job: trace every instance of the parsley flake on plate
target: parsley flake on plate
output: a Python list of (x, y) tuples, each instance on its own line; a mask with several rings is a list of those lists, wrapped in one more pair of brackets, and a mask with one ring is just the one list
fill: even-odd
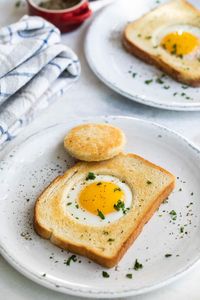
[(141, 263), (140, 264), (136, 258), (134, 266), (134, 270), (136, 270), (136, 271), (143, 268), (143, 265)]
[(166, 259), (167, 258), (172, 256), (172, 254), (165, 254)]
[(106, 271), (102, 271), (102, 276), (105, 278), (109, 278), (110, 276)]
[(163, 84), (164, 82), (161, 78), (157, 78), (156, 81), (158, 84)]
[(153, 81), (153, 79), (149, 79), (151, 80), (145, 80), (145, 82), (144, 83), (148, 85), (152, 83)]
[(86, 178), (86, 180), (94, 180), (96, 177), (94, 173), (93, 172), (89, 172)]
[(172, 210), (171, 210), (169, 214), (170, 214), (171, 218), (171, 219), (175, 221), (177, 219), (177, 215), (176, 211)]
[(68, 266), (70, 266), (71, 261), (76, 262), (77, 260), (77, 259), (76, 255), (72, 255), (63, 263), (66, 264)]

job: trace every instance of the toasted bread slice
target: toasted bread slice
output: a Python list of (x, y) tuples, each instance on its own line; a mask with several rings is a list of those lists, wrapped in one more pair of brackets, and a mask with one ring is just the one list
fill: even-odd
[[(45, 239), (49, 239), (52, 243), (60, 247), (85, 256), (105, 267), (112, 267), (116, 265), (130, 246), (140, 233), (143, 227), (164, 200), (170, 194), (174, 187), (175, 183), (175, 178), (171, 173), (136, 155), (132, 154), (121, 154), (109, 160), (100, 162), (80, 162), (70, 169), (62, 176), (57, 177), (46, 189), (37, 200), (35, 205), (34, 224), (36, 232)], [(129, 211), (120, 218), (111, 223), (104, 223), (100, 226), (84, 224), (71, 215), (68, 211), (67, 200), (67, 196), (70, 191), (77, 182), (83, 182), (89, 172), (93, 172), (96, 174), (101, 174), (114, 176), (127, 184), (132, 192), (132, 204)], [(112, 240), (112, 243), (108, 242)]]
[(64, 140), (64, 146), (67, 151), (74, 157), (80, 160), (87, 161), (98, 161), (110, 159), (120, 153), (123, 149), (126, 139), (124, 134), (121, 129), (109, 124), (103, 124), (90, 123), (86, 124), (82, 124), (75, 127), (70, 130), (66, 136)]
[[(143, 16), (137, 20), (127, 25), (124, 31), (123, 38), (123, 43), (126, 49), (131, 53), (149, 64), (153, 64), (176, 80), (195, 87), (200, 86), (200, 56), (199, 52), (200, 22), (200, 11), (184, 0), (173, 0), (162, 5)], [(170, 41), (168, 38), (168, 45), (162, 43), (162, 38), (172, 32), (176, 38), (172, 45), (170, 45)], [(177, 39), (176, 39), (180, 32), (186, 33), (186, 38), (182, 37), (181, 44), (176, 43)], [(187, 34), (189, 33), (189, 38), (186, 42)], [(173, 51), (169, 51), (172, 46)], [(183, 51), (188, 52), (186, 55)], [(177, 53), (177, 47), (179, 48)]]

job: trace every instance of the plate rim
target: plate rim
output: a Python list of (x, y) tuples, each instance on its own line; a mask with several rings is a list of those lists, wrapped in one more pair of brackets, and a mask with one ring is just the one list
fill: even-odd
[[(109, 299), (114, 298), (119, 298), (133, 296), (147, 293), (170, 284), (184, 275), (195, 266), (200, 260), (200, 253), (197, 255), (195, 260), (191, 262), (185, 267), (181, 270), (173, 274), (173, 275), (162, 281), (152, 285), (152, 284), (142, 288), (134, 289), (124, 289), (120, 292), (115, 292), (111, 291), (107, 292), (103, 292), (98, 290), (94, 290), (88, 289), (87, 291), (79, 288), (71, 288), (64, 285), (58, 285), (52, 280), (45, 277), (44, 278), (34, 272), (30, 271), (27, 267), (20, 263), (9, 254), (3, 246), (4, 242), (3, 244), (0, 237), (0, 253), (9, 264), (26, 277), (37, 283), (50, 289), (59, 292), (70, 295), (82, 297), (95, 298), (105, 298)], [(195, 151), (196, 155), (199, 155), (200, 159), (200, 149), (192, 142), (182, 135), (173, 130), (155, 122), (129, 116), (117, 115), (111, 115), (107, 116), (103, 115), (98, 116), (82, 117), (80, 121), (90, 121), (95, 119), (102, 120), (123, 119), (155, 127), (160, 130), (164, 131), (185, 143), (190, 149), (190, 151)], [(13, 151), (17, 151), (24, 144), (29, 140), (41, 133), (46, 131), (46, 130), (75, 122), (76, 122), (76, 118), (72, 117), (66, 122), (62, 122), (56, 123), (46, 127), (42, 127), (41, 129), (34, 132), (29, 136), (25, 138), (18, 144), (11, 149), (8, 153), (3, 156), (3, 161), (12, 160), (9, 156)], [(0, 174), (4, 172), (3, 169)]]
[(145, 99), (137, 95), (130, 94), (129, 92), (125, 91), (114, 83), (109, 80), (103, 75), (99, 72), (98, 68), (91, 57), (89, 48), (90, 48), (92, 43), (89, 42), (90, 38), (92, 35), (94, 28), (95, 22), (96, 24), (105, 12), (122, 3), (120, 0), (119, 0), (112, 3), (102, 9), (98, 14), (95, 19), (93, 19), (88, 28), (87, 31), (84, 43), (84, 52), (86, 59), (87, 62), (90, 68), (96, 76), (98, 78), (107, 86), (112, 90), (113, 90), (119, 94), (131, 100), (144, 105), (156, 108), (173, 111), (200, 111), (200, 102), (198, 103), (185, 103), (182, 105), (174, 104), (176, 105), (165, 104), (159, 103), (151, 100)]

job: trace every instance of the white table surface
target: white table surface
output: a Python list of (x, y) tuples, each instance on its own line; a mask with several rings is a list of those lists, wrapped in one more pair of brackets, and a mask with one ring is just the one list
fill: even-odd
[[(27, 129), (32, 132), (55, 123), (65, 121), (72, 116), (78, 118), (85, 116), (106, 115), (127, 115), (154, 121), (169, 127), (186, 136), (200, 147), (200, 112), (178, 112), (166, 111), (140, 105), (117, 94), (108, 88), (96, 78), (89, 68), (84, 56), (83, 45), (86, 32), (90, 22), (89, 20), (81, 28), (74, 32), (69, 34), (63, 35), (63, 42), (72, 47), (79, 56), (82, 67), (82, 72), (80, 80), (63, 96), (23, 131), (23, 135), (11, 142), (4, 152), (6, 152), (21, 140), (27, 136)], [(75, 300), (80, 298), (65, 295), (49, 290), (34, 283), (24, 277), (16, 271), (0, 256), (0, 300), (34, 300), (38, 299), (47, 300), (61, 300), (68, 299)], [(144, 295), (128, 298), (134, 300), (156, 300), (160, 299), (165, 300), (193, 300), (200, 299), (200, 262), (192, 270), (176, 282), (154, 292)], [(14, 22), (26, 13), (26, 7), (15, 8), (15, 0), (0, 0), (0, 25), (3, 25)], [(99, 6), (101, 2), (94, 4)], [(5, 153), (1, 153), (1, 157)]]

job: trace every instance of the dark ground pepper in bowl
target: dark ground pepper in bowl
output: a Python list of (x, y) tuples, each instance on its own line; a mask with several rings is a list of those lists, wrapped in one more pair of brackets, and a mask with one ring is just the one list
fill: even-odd
[(82, 1), (80, 0), (49, 0), (47, 1), (42, 1), (39, 3), (39, 7), (51, 10), (58, 10), (67, 9), (72, 7), (80, 3)]

